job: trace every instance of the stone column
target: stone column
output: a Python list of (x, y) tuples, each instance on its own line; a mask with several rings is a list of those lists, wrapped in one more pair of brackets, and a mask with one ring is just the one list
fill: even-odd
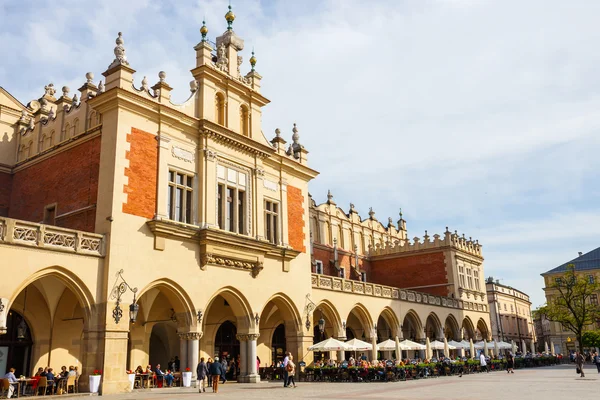
[(179, 333), (180, 343), (180, 350), (179, 354), (180, 362), (180, 368), (183, 372), (188, 365), (187, 361), (188, 349), (187, 333)]
[[(191, 370), (192, 374), (192, 380), (197, 380), (197, 375), (196, 368), (198, 364), (199, 350), (199, 341), (202, 336), (202, 334), (198, 332), (192, 332), (188, 334), (188, 341), (187, 345), (188, 353), (187, 355), (188, 365)], [(183, 367), (182, 370), (186, 370)]]
[(240, 343), (240, 369), (238, 378), (238, 382), (247, 382), (248, 369), (247, 368), (247, 358), (248, 360), (247, 351), (247, 339), (248, 341), (247, 335), (241, 334), (237, 334), (236, 337)]
[(247, 383), (256, 383), (260, 382), (260, 376), (258, 375), (257, 364), (257, 340), (260, 334), (257, 333), (253, 334), (249, 334), (248, 337), (247, 352), (248, 358), (247, 363), (248, 375)]

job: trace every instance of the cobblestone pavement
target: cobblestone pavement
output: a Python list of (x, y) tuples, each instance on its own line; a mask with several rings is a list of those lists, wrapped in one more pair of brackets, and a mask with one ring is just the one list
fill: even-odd
[(280, 382), (253, 384), (226, 383), (220, 386), (218, 395), (208, 392), (200, 394), (194, 389), (154, 389), (127, 394), (103, 396), (109, 400), (146, 399), (212, 398), (249, 400), (254, 399), (374, 399), (419, 399), (436, 400), (440, 399), (475, 400), (513, 400), (524, 399), (533, 400), (574, 399), (579, 400), (596, 399), (598, 395), (600, 376), (593, 365), (585, 367), (586, 378), (579, 378), (573, 365), (558, 366), (517, 370), (513, 375), (502, 372), (483, 373), (470, 375), (433, 378), (406, 382), (386, 383), (311, 383), (299, 382), (297, 388), (283, 388)]

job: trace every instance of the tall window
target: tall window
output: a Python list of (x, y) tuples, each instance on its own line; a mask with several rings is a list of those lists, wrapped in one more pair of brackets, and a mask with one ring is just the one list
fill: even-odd
[(193, 187), (193, 177), (176, 171), (169, 171), (168, 195), (167, 204), (169, 219), (180, 222), (187, 223), (192, 223)]
[(246, 197), (246, 193), (247, 177), (245, 173), (219, 165), (217, 169), (218, 185), (217, 193), (218, 209), (218, 222), (220, 229), (241, 234), (246, 234), (246, 228), (247, 224), (246, 217), (247, 202)]
[(245, 136), (249, 136), (249, 113), (248, 109), (249, 108), (244, 105), (243, 104), (240, 108), (240, 130), (241, 134)]
[(221, 93), (217, 93), (215, 97), (215, 119), (217, 123), (221, 125), (225, 125), (225, 99), (223, 94)]
[(56, 205), (49, 205), (45, 207), (43, 223), (49, 225), (55, 225), (56, 215)]
[(596, 305), (598, 305), (598, 298), (597, 294), (593, 294), (590, 296), (590, 300), (591, 304)]
[(466, 270), (467, 274), (467, 278), (468, 286), (469, 289), (473, 289), (473, 282), (472, 273), (470, 268), (467, 268)]
[(464, 266), (460, 265), (462, 266), (459, 266), (459, 279), (460, 287), (466, 287), (465, 280), (464, 270)]
[(507, 311), (507, 306), (505, 302), (504, 307), (504, 311)]
[(477, 270), (473, 270), (474, 282), (475, 287), (474, 289), (478, 291), (480, 290), (480, 286), (479, 275)]
[(339, 274), (340, 278), (346, 279), (345, 278), (345, 270), (342, 266), (342, 268), (340, 268)]
[(367, 282), (367, 276), (366, 272), (361, 272), (361, 281), (363, 282)]
[(267, 240), (274, 244), (279, 244), (279, 232), (278, 228), (279, 220), (279, 204), (275, 202), (267, 200), (265, 203), (265, 236)]

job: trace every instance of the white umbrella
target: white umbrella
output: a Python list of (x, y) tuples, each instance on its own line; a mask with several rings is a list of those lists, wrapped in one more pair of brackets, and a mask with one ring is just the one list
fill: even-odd
[(371, 350), (372, 349), (372, 345), (371, 344), (358, 339), (353, 339), (348, 341), (344, 343), (348, 348), (348, 350), (353, 351)]
[(456, 348), (455, 346), (452, 346), (449, 345), (446, 337), (444, 337), (444, 355), (447, 357), (449, 357), (449, 352), (452, 348), (451, 347), (453, 347), (453, 349), (457, 349)]
[(536, 353), (535, 349), (535, 345), (533, 339), (530, 343), (531, 353), (534, 354)]
[(475, 357), (475, 352), (474, 345), (472, 339), (472, 338), (469, 339), (470, 347), (470, 357), (473, 358)]
[(543, 343), (545, 344), (545, 353), (549, 353), (549, 349), (548, 344), (547, 342)]
[(433, 355), (432, 352), (430, 341), (428, 337), (426, 339), (426, 351), (425, 358), (428, 359), (432, 358)]
[(334, 351), (349, 350), (344, 342), (342, 342), (333, 338), (329, 338), (312, 346), (307, 349), (310, 351)]
[(484, 342), (484, 350), (483, 348), (484, 354), (486, 357), (489, 356), (488, 342), (485, 339)]
[(553, 341), (551, 341), (550, 344), (550, 350), (552, 355), (555, 355), (555, 347)]
[(378, 344), (377, 343), (378, 350), (383, 351), (392, 351), (396, 349), (396, 342), (390, 339), (388, 339), (384, 341)]
[(409, 340), (405, 340), (399, 343), (401, 349), (404, 350), (425, 350), (426, 346)]
[(478, 350), (482, 350), (484, 347), (484, 341), (480, 341), (475, 343), (474, 344), (474, 348)]
[(467, 341), (466, 344), (463, 342), (459, 342), (452, 340), (451, 341), (447, 341), (448, 345), (451, 346), (452, 346), (458, 349), (462, 349), (469, 348), (469, 344)]
[(498, 341), (494, 341), (494, 352), (496, 357), (500, 356), (499, 355), (499, 345)]
[(525, 340), (523, 338), (521, 341), (522, 350), (521, 348), (523, 354), (525, 354), (527, 352)]
[(512, 345), (509, 343), (503, 341), (499, 341), (498, 344), (499, 349), (503, 350), (512, 349)]
[(400, 344), (398, 336), (396, 336), (395, 339), (395, 346), (396, 356), (396, 360), (400, 360), (402, 359), (402, 355), (401, 351)]
[(431, 349), (434, 350), (445, 350), (445, 347), (448, 346), (448, 350), (453, 350), (457, 348), (458, 347), (449, 344), (446, 340), (443, 342), (436, 340), (431, 342), (430, 343)]

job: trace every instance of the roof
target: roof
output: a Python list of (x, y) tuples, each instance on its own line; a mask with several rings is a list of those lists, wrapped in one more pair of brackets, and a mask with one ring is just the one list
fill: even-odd
[(575, 265), (575, 271), (582, 271), (587, 270), (600, 269), (600, 247), (599, 247), (572, 260), (561, 265), (542, 274), (542, 275), (558, 273), (567, 272), (567, 266), (571, 264)]

